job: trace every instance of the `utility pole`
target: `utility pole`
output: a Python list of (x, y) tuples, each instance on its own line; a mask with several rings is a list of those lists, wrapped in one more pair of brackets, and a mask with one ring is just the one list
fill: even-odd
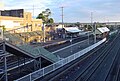
[[(64, 6), (60, 7), (62, 12), (61, 14), (62, 22), (62, 28), (63, 30), (64, 20), (64, 14), (63, 13), (64, 7), (62, 7)], [(64, 39), (66, 36), (66, 30), (62, 36)]]
[(93, 31), (93, 12), (91, 12), (91, 25)]
[(94, 23), (94, 28), (93, 25), (93, 12), (91, 12), (91, 21), (92, 31), (94, 35), (94, 43), (96, 43), (96, 32), (95, 34), (96, 28), (96, 23)]
[(61, 14), (62, 18), (62, 29), (63, 27), (63, 16), (64, 18), (63, 11), (64, 7), (63, 6), (61, 7), (62, 11), (62, 16)]
[(34, 17), (34, 3), (33, 5), (33, 19)]

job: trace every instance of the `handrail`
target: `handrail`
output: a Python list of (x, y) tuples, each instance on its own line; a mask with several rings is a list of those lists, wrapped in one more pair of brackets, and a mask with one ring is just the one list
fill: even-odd
[(84, 49), (79, 52), (76, 53), (61, 60), (48, 66), (38, 70), (25, 76), (20, 78), (16, 80), (13, 81), (33, 81), (51, 72), (63, 66), (64, 65), (65, 65), (74, 60), (78, 58), (88, 52), (95, 48), (101, 44), (106, 41), (106, 38), (105, 38), (100, 41)]

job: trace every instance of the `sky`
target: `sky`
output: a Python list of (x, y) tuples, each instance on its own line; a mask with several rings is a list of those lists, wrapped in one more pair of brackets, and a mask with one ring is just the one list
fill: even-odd
[[(52, 12), (51, 17), (55, 19), (53, 20), (56, 22), (60, 22), (62, 21), (61, 14), (62, 16), (62, 11), (61, 7), (65, 7), (63, 9), (64, 18), (64, 22), (70, 22), (68, 23), (79, 22), (83, 23), (86, 22), (91, 22), (91, 17), (93, 22), (110, 22), (115, 21), (113, 22), (117, 21), (116, 22), (120, 21), (120, 0), (0, 0), (0, 9), (8, 9), (6, 10), (13, 9), (25, 9), (25, 11), (30, 12), (31, 12), (33, 16), (33, 12), (34, 14), (34, 18), (38, 16), (37, 15), (47, 8), (49, 8), (51, 11)], [(34, 8), (33, 6), (34, 4)], [(91, 14), (92, 12), (92, 16)]]

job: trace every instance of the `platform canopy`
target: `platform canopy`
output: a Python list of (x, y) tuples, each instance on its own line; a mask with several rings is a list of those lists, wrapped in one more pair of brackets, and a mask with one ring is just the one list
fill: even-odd
[(76, 27), (66, 27), (64, 28), (67, 32), (76, 33), (83, 31), (81, 30), (80, 30)]
[(102, 27), (100, 28), (96, 28), (102, 33), (109, 32), (110, 30), (106, 27)]

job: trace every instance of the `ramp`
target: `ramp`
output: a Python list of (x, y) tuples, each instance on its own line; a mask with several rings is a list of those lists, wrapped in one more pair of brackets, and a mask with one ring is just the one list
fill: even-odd
[(56, 62), (59, 61), (59, 60), (57, 56), (51, 53), (42, 47), (40, 46), (35, 47), (28, 45), (23, 45), (18, 47), (32, 55), (34, 58), (39, 58), (40, 56), (52, 62)]
[(58, 61), (59, 60), (58, 57), (48, 51), (42, 47), (41, 46), (35, 47), (29, 45), (25, 45), (19, 46), (19, 47), (7, 42), (5, 42), (5, 44), (7, 52), (9, 52), (18, 56), (28, 57), (31, 58), (36, 59), (40, 57), (41, 57), (53, 63)]

